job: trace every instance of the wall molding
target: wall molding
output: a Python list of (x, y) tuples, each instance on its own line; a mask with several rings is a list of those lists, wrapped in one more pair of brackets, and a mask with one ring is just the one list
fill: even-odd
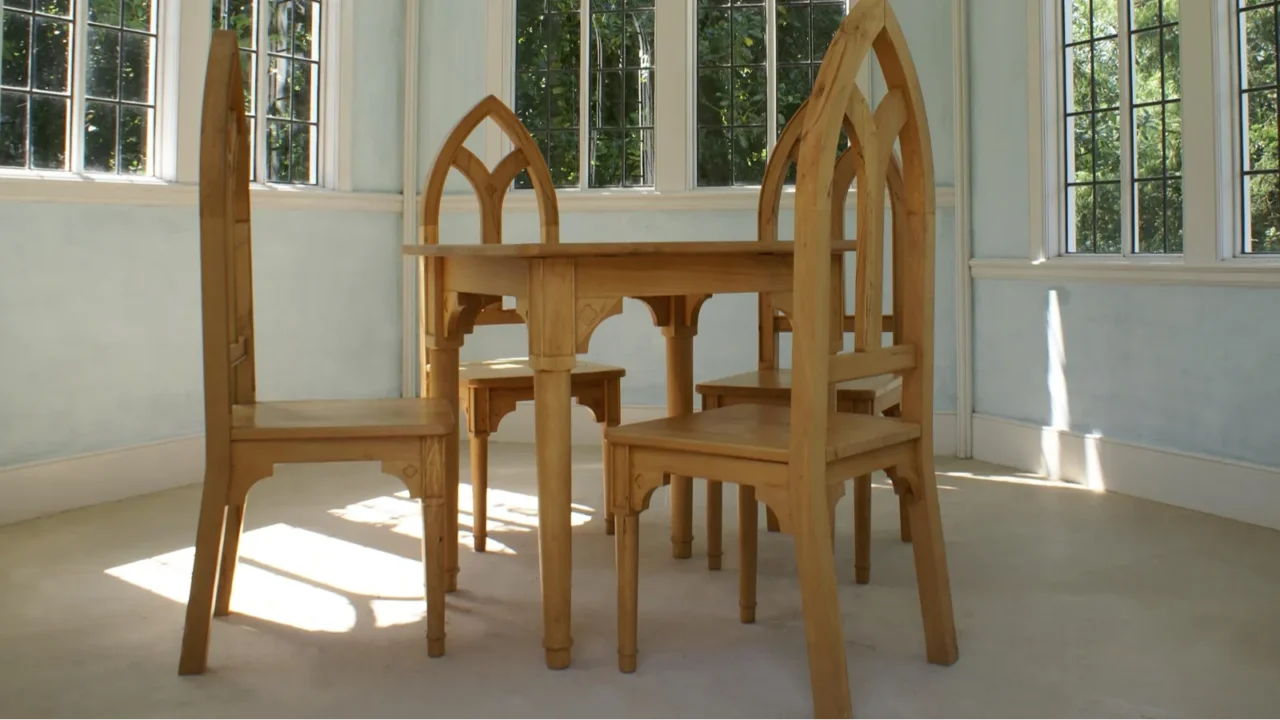
[(1040, 262), (1034, 262), (1024, 259), (991, 258), (970, 260), (969, 265), (973, 279), (1106, 282), (1133, 284), (1237, 286), (1280, 287), (1280, 263), (1270, 259), (1223, 261), (1210, 265), (1191, 265), (1180, 262), (1156, 261), (1147, 262), (1077, 258), (1052, 259)]
[(1280, 469), (1225, 459), (1158, 448), (975, 413), (973, 458), (1075, 483), (1280, 530)]
[[(757, 188), (707, 189), (673, 192), (660, 192), (649, 190), (588, 190), (560, 189), (556, 193), (560, 211), (579, 213), (643, 211), (716, 211), (733, 210), (754, 211), (758, 210), (759, 194)], [(478, 212), (478, 206), (474, 193), (468, 191), (444, 194), (442, 202), (442, 213)], [(536, 199), (530, 191), (511, 191), (503, 204), (505, 210), (517, 212), (533, 212), (537, 210)], [(953, 186), (937, 186), (935, 201), (937, 207), (955, 207), (956, 198)], [(781, 207), (786, 210), (794, 207), (794, 191), (788, 190), (783, 193)], [(855, 190), (850, 192), (850, 200), (857, 194)]]
[(21, 465), (0, 469), (0, 525), (46, 516), (77, 508), (111, 502), (201, 482), (204, 469), (204, 439), (202, 434), (134, 446)]
[[(0, 202), (18, 202), (132, 206), (138, 207), (173, 206), (194, 207), (198, 204), (198, 187), (196, 183), (180, 183), (157, 180), (104, 180), (59, 173), (30, 177), (0, 177)], [(315, 188), (299, 189), (280, 186), (255, 185), (250, 198), (255, 210), (315, 210), (398, 213), (401, 209), (401, 193), (375, 193), (345, 192)]]

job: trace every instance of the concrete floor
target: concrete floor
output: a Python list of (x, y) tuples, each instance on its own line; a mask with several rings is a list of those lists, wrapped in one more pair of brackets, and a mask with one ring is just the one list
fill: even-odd
[[(546, 671), (542, 659), (531, 447), (493, 446), (490, 554), (462, 550), (461, 590), (448, 602), (448, 655), (436, 661), (426, 658), (416, 509), (395, 482), (365, 465), (288, 467), (253, 491), (232, 618), (215, 622), (209, 673), (182, 679), (176, 673), (199, 491), (190, 487), (0, 528), (0, 715), (29, 716), (726, 717), (808, 716), (810, 709), (803, 631), (790, 540), (761, 533), (758, 623), (737, 623), (734, 492), (727, 495), (725, 571), (706, 571), (699, 509), (693, 560), (670, 558), (666, 492), (660, 490), (642, 525), (639, 670), (632, 676), (616, 672), (614, 543), (602, 533), (598, 449), (576, 450), (574, 578), (574, 666), (565, 672)], [(875, 490), (872, 584), (853, 585), (850, 498), (842, 500), (837, 553), (855, 711), (861, 717), (1172, 717), (1277, 716), (1280, 704), (1280, 533), (1135, 499), (1042, 483), (993, 466), (952, 461), (939, 469), (961, 659), (949, 668), (926, 664), (909, 546), (897, 541), (896, 503), (887, 487)]]

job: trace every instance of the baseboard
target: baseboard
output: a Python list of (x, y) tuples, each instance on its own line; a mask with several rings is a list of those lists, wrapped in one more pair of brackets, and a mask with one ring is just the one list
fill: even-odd
[(1055, 478), (1280, 530), (1280, 469), (1146, 446), (977, 414), (973, 419), (973, 458)]
[[(73, 509), (120, 500), (200, 482), (203, 477), (204, 449), (203, 434), (141, 445), (0, 469), (0, 525), (51, 515)], [(532, 404), (525, 403), (505, 418), (490, 442), (534, 443), (534, 414)], [(598, 445), (601, 441), (600, 428), (589, 409), (574, 405), (572, 411), (572, 440), (575, 445)], [(955, 455), (955, 413), (937, 413), (935, 417), (935, 454)], [(624, 424), (665, 417), (665, 408), (654, 406), (625, 406), (621, 414)]]
[(204, 454), (203, 434), (135, 446), (0, 469), (0, 525), (54, 514), (71, 509), (115, 501), (199, 482), (203, 478)]
[[(526, 403), (520, 405), (517, 410), (503, 419), (498, 431), (491, 436), (491, 442), (534, 443), (534, 413), (532, 404)], [(589, 409), (574, 405), (572, 412), (572, 425), (571, 434), (573, 445), (597, 444), (601, 442), (601, 430)], [(956, 454), (956, 416), (954, 412), (935, 412), (934, 439), (935, 454), (941, 456), (952, 456)], [(665, 417), (667, 413), (665, 407), (636, 405), (622, 407), (622, 423), (632, 423)]]

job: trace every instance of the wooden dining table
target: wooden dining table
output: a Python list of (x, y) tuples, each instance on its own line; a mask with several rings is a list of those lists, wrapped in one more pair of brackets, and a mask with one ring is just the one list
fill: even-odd
[[(620, 312), (624, 297), (638, 299), (647, 305), (667, 342), (667, 405), (670, 416), (693, 412), (693, 343), (700, 307), (714, 293), (772, 293), (777, 306), (785, 310), (792, 287), (793, 243), (770, 241), (683, 242), (512, 244), (416, 244), (403, 246), (403, 255), (419, 259), (421, 362), (432, 370), (422, 393), (457, 403), (459, 350), (481, 311), (512, 297), (528, 328), (529, 362), (535, 373), (535, 425), (539, 558), (546, 664), (554, 670), (571, 665), (571, 412), (570, 375), (579, 355), (586, 352), (592, 332), (604, 319)], [(673, 557), (689, 558), (692, 540), (692, 479), (671, 477)], [(446, 443), (448, 515), (454, 525), (446, 530), (448, 588), (457, 588), (457, 514), (459, 443)], [(842, 253), (855, 250), (855, 241), (833, 242), (833, 279), (839, 276)], [(744, 342), (744, 364), (750, 364), (749, 343)]]

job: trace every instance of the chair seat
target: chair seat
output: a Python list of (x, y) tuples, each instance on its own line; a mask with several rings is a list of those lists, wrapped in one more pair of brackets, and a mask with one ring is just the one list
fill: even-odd
[[(605, 439), (617, 445), (695, 452), (784, 463), (789, 459), (790, 431), (790, 408), (784, 407), (743, 404), (703, 411), (680, 417), (660, 419), (608, 428)], [(917, 438), (922, 434), (919, 425), (894, 418), (846, 413), (834, 413), (828, 419), (827, 461), (888, 447)]]
[[(459, 386), (482, 387), (532, 386), (534, 373), (527, 358), (509, 358), (502, 359), (460, 363)], [(579, 361), (571, 373), (571, 381), (620, 379), (625, 376), (625, 368)]]
[(421, 437), (446, 435), (456, 430), (456, 420), (448, 403), (438, 399), (395, 398), (368, 400), (330, 400), (267, 402), (232, 406), (232, 438), (236, 440), (285, 440), (396, 437)]
[[(696, 391), (700, 394), (712, 394), (746, 396), (766, 398), (788, 397), (791, 390), (791, 371), (786, 369), (770, 369), (743, 373), (696, 384)], [(901, 391), (902, 382), (900, 376), (886, 374), (836, 383), (837, 401), (873, 402), (888, 394)]]

